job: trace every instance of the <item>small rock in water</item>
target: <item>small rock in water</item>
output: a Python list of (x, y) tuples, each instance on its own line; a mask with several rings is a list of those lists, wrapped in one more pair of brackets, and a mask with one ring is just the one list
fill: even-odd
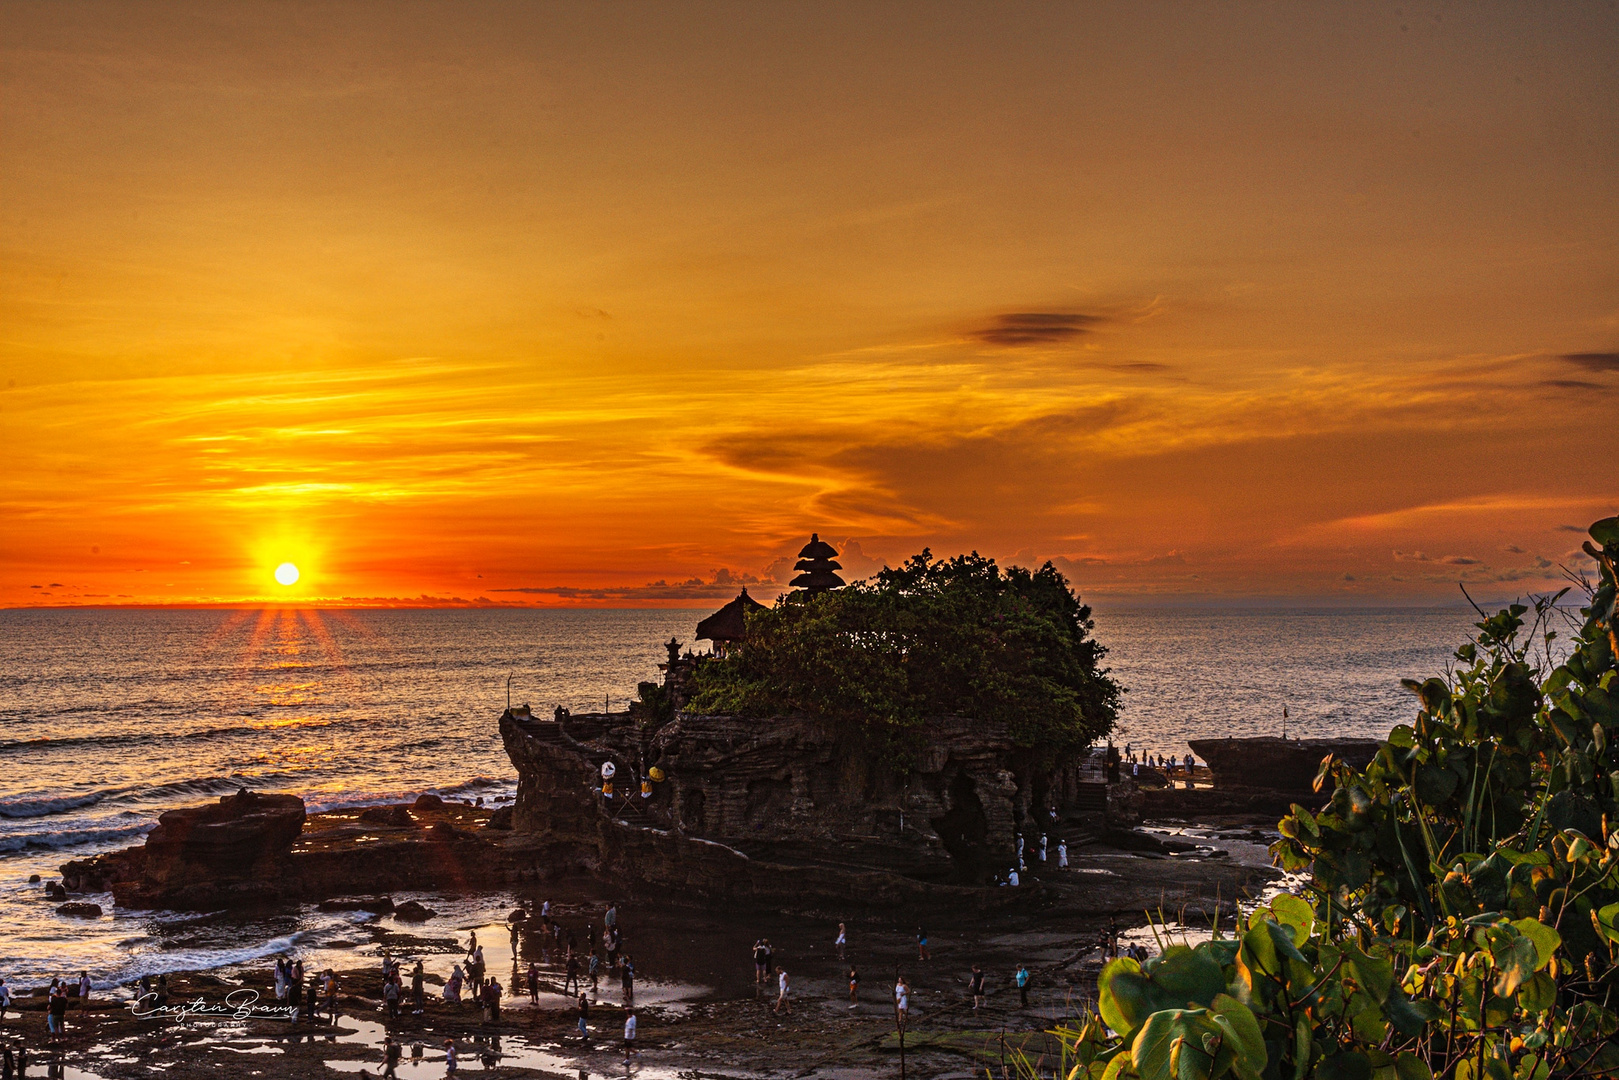
[(38, 884), (41, 880), (41, 876), (38, 874), (31, 874), (28, 879), (29, 884)]
[(417, 901), (408, 901), (394, 908), (394, 916), (397, 920), (413, 922), (425, 921), (435, 916), (436, 912)]
[(359, 820), (367, 823), (409, 827), (416, 824), (408, 808), (401, 804), (370, 807), (360, 813)]
[(99, 918), (103, 912), (99, 905), (91, 902), (71, 902), (63, 904), (56, 909), (57, 914), (77, 917), (92, 918)]
[(416, 809), (441, 809), (444, 805), (444, 801), (439, 795), (430, 793), (424, 793), (416, 798), (414, 805)]

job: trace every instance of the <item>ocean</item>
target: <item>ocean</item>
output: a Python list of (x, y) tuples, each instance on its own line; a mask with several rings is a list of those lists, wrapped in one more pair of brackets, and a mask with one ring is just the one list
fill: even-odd
[[(516, 786), (496, 725), (508, 697), (546, 714), (559, 703), (577, 712), (623, 707), (640, 681), (655, 679), (670, 636), (687, 643), (703, 610), (0, 610), (0, 973), (23, 983), (83, 967), (103, 986), (155, 971), (220, 966), (344, 935), (353, 917), (305, 915), (266, 925), (121, 911), (90, 921), (57, 916), (28, 875), (54, 876), (62, 861), (138, 842), (165, 809), (212, 799), (241, 787), (303, 795), (312, 810), (438, 793), (449, 798), (506, 801)], [(1184, 753), (1188, 737), (1279, 734), (1285, 704), (1290, 735), (1381, 735), (1414, 714), (1414, 701), (1398, 680), (1441, 673), (1477, 616), (1461, 608), (1327, 610), (1100, 609), (1095, 634), (1110, 649), (1106, 663), (1127, 690), (1115, 739), (1155, 753)], [(462, 916), (473, 925), (489, 915), (469, 908)]]

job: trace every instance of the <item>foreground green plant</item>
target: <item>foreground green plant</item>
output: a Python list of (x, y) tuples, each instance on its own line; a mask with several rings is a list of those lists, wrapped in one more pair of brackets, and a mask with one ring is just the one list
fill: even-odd
[(1448, 677), (1407, 683), (1422, 703), (1414, 724), (1397, 726), (1362, 772), (1328, 759), (1317, 788), (1333, 783), (1331, 801), (1316, 814), (1295, 805), (1272, 852), (1284, 868), (1308, 874), (1304, 898), (1283, 895), (1252, 914), (1239, 937), (1171, 947), (1145, 964), (1122, 958), (1105, 966), (1099, 981), (1099, 1015), (1051, 1033), (1061, 1046), (1062, 1073), (1046, 1072), (1024, 1060), (1023, 1073), (1103, 1080), (1257, 1080), (1542, 1080), (1619, 1075), (1615, 989), (1619, 984), (1619, 622), (1615, 612), (1619, 518), (1591, 526), (1599, 577), (1565, 662), (1549, 665), (1556, 595), (1483, 618)]

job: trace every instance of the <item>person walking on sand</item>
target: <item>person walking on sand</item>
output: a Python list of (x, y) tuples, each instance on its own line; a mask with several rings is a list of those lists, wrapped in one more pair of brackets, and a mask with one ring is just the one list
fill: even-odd
[(626, 1063), (635, 1051), (634, 1047), (637, 1031), (637, 1019), (635, 1013), (629, 1012), (626, 1016), (624, 1030), (624, 1054)]
[(783, 967), (778, 973), (779, 992), (777, 1000), (773, 1009), (773, 1013), (790, 1012), (789, 997), (789, 975)]
[(582, 1042), (589, 1042), (588, 1029), (589, 1003), (587, 998), (584, 994), (580, 994), (578, 1000), (578, 1011), (577, 1028)]
[(896, 1027), (903, 1032), (906, 1026), (908, 1018), (909, 992), (908, 984), (903, 976), (898, 976), (896, 982), (894, 993), (896, 1017)]
[(917, 931), (916, 937), (918, 949), (918, 960), (923, 961), (930, 960), (927, 931), (920, 926)]
[(847, 942), (846, 926), (841, 921), (838, 925), (838, 929), (835, 941), (835, 945), (837, 957), (840, 961), (844, 961)]
[(985, 977), (980, 965), (974, 964), (972, 968), (972, 972), (969, 983), (969, 989), (973, 1002), (972, 1009), (977, 1012), (983, 1003), (985, 996)]
[(858, 999), (860, 976), (857, 967), (851, 965), (848, 971), (847, 976), (849, 987), (849, 997), (851, 1009), (858, 1007)]
[(401, 1057), (401, 1046), (390, 1033), (385, 1038), (384, 1046), (385, 1066), (381, 1075), (383, 1079), (390, 1078), (397, 1078), (397, 1070)]
[(1031, 977), (1025, 965), (1020, 963), (1015, 976), (1015, 982), (1020, 994), (1020, 1008), (1028, 1008), (1028, 990)]

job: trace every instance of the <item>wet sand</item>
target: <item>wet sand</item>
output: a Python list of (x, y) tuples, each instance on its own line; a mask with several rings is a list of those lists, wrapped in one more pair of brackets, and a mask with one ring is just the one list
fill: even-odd
[[(861, 1000), (851, 1009), (844, 972), (832, 945), (837, 917), (809, 918), (632, 900), (620, 904), (619, 924), (636, 968), (637, 1052), (626, 1065), (622, 1048), (623, 1008), (617, 973), (604, 971), (591, 1013), (592, 1041), (580, 1043), (573, 1003), (561, 995), (561, 957), (534, 934), (518, 935), (515, 960), (519, 975), (536, 959), (542, 971), (538, 1006), (523, 992), (503, 998), (500, 1024), (484, 1025), (475, 1006), (442, 1003), (439, 988), (476, 929), (492, 977), (513, 986), (513, 937), (502, 924), (408, 926), (380, 917), (357, 924), (354, 948), (305, 958), (311, 974), (329, 963), (339, 970), (343, 989), (336, 1024), (197, 1017), (185, 1021), (136, 1017), (111, 998), (69, 1011), (67, 1036), (55, 1050), (44, 1050), (43, 998), (19, 997), (25, 1011), (0, 1023), (0, 1038), (30, 1047), (30, 1076), (115, 1080), (156, 1075), (214, 1080), (221, 1076), (304, 1077), (380, 1075), (385, 1024), (380, 1001), (380, 960), (383, 950), (411, 965), (419, 957), (428, 973), (428, 1005), (420, 1016), (406, 1011), (391, 1027), (405, 1049), (398, 1076), (423, 1080), (445, 1076), (444, 1040), (455, 1040), (463, 1072), (497, 1077), (568, 1076), (688, 1077), (815, 1076), (857, 1078), (898, 1075), (892, 991), (897, 972), (912, 986), (907, 1074), (924, 1077), (982, 1076), (982, 1055), (997, 1056), (1002, 1039), (1041, 1041), (1041, 1031), (1088, 1008), (1100, 966), (1099, 933), (1113, 920), (1122, 929), (1145, 926), (1148, 910), (1194, 934), (1218, 913), (1229, 927), (1239, 893), (1256, 893), (1274, 878), (1260, 844), (1243, 828), (1185, 830), (1170, 824), (1160, 833), (1223, 851), (1163, 857), (1091, 847), (1074, 851), (1068, 872), (1050, 874), (1045, 890), (1029, 890), (1030, 909), (927, 926), (932, 959), (917, 960), (915, 918), (849, 924), (848, 958), (861, 970)], [(263, 1003), (274, 1004), (269, 960), (254, 965), (172, 978), (170, 1000), (222, 1001), (234, 991), (256, 990)], [(555, 918), (583, 943), (587, 919), (599, 926), (609, 896), (598, 883), (580, 882), (548, 893), (526, 887), (481, 905), (486, 910), (520, 898), (553, 901)], [(776, 984), (755, 985), (750, 948), (758, 937), (768, 938), (791, 981), (790, 1011), (773, 1013)], [(974, 1013), (966, 986), (974, 962), (986, 971), (989, 993), (985, 1008)], [(1020, 962), (1034, 975), (1029, 1009), (1020, 1008), (1011, 976)]]

